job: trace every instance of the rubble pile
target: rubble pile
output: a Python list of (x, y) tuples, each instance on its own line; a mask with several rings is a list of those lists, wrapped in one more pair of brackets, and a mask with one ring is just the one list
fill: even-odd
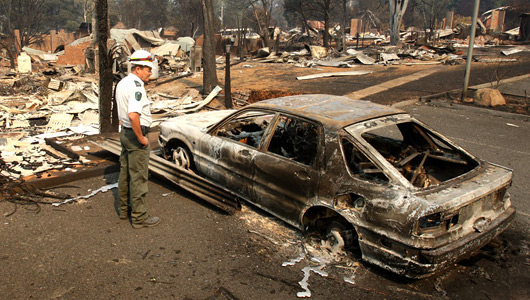
[[(306, 67), (310, 68), (319, 66), (351, 68), (358, 64), (365, 65), (381, 64), (381, 65), (404, 64), (458, 64), (463, 62), (462, 50), (457, 50), (450, 44), (443, 47), (424, 46), (405, 48), (400, 48), (393, 46), (381, 46), (362, 49), (363, 50), (350, 48), (345, 53), (341, 53), (331, 50), (330, 51), (318, 49), (324, 47), (314, 46), (307, 46), (312, 50), (303, 49), (299, 51), (277, 53), (271, 52), (265, 57), (252, 59), (252, 61), (257, 61), (265, 63), (288, 63), (298, 67)], [(260, 53), (268, 52), (268, 49), (264, 49)]]
[(169, 56), (165, 56), (160, 58), (162, 59), (158, 62), (159, 70), (163, 71), (164, 77), (168, 77), (179, 76), (184, 75), (190, 72), (189, 63), (188, 59), (183, 58), (179, 57)]
[[(22, 179), (32, 175), (39, 179), (48, 170), (63, 170), (75, 172), (78, 166), (91, 164), (87, 158), (77, 155), (77, 151), (90, 149), (77, 149), (73, 146), (69, 148), (61, 144), (99, 133), (99, 89), (93, 75), (77, 76), (61, 75), (65, 69), (59, 68), (58, 75), (52, 77), (39, 74), (24, 76), (24, 80), (16, 79), (3, 79), (0, 84), (5, 92), (0, 98), (0, 157), (4, 165), (1, 172), (2, 176), (13, 179)], [(165, 119), (181, 114), (194, 112), (207, 107), (222, 89), (218, 86), (205, 100), (196, 89), (190, 89), (179, 97), (148, 91), (148, 95), (152, 102), (152, 111), (155, 122), (154, 126)]]
[[(53, 148), (56, 143), (53, 139), (74, 139), (89, 134), (95, 134), (99, 132), (97, 111), (98, 107), (97, 86), (88, 80), (75, 82), (72, 80), (64, 81), (46, 78), (38, 74), (22, 77), (27, 80), (3, 80), (1, 86), (11, 86), (13, 95), (0, 97), (0, 127), (3, 131), (0, 135), (0, 156), (4, 165), (1, 172), (3, 176), (13, 179), (18, 179), (32, 175), (39, 177), (43, 172), (52, 169), (65, 169), (86, 162), (82, 157), (72, 158)], [(55, 91), (50, 88), (54, 81), (60, 83), (61, 88)], [(7, 88), (3, 91), (12, 91)]]

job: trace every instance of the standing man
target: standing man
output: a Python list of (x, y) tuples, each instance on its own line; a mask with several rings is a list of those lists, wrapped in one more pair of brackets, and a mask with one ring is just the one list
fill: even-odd
[(133, 53), (129, 59), (132, 66), (131, 73), (120, 81), (116, 87), (116, 99), (119, 119), (121, 124), (120, 139), (122, 149), (120, 157), (120, 171), (118, 188), (120, 219), (128, 219), (128, 202), (131, 206), (130, 215), (133, 228), (151, 227), (159, 224), (161, 218), (147, 215), (146, 197), (148, 190), (149, 141), (147, 136), (152, 122), (149, 100), (143, 84), (148, 82), (152, 73), (153, 63), (153, 55), (145, 50), (138, 50)]

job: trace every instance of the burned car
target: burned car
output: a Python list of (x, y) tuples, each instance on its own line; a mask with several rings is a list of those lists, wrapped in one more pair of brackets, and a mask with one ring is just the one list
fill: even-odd
[(214, 111), (176, 117), (162, 122), (159, 140), (164, 156), (177, 164), (221, 185), (252, 204), (303, 230), (324, 230), (336, 246), (360, 250), (363, 260), (407, 277), (419, 278), (441, 269), (475, 252), (508, 227), (515, 214), (507, 190), (511, 184), (512, 170), (480, 160), (434, 130), (400, 110), (364, 101), (356, 101), (345, 97), (326, 95), (300, 95), (272, 99), (253, 104), (239, 110)]

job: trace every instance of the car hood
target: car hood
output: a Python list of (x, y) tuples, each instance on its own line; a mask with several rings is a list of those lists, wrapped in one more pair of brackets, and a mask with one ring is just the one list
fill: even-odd
[(194, 126), (203, 129), (207, 128), (213, 125), (235, 111), (236, 110), (220, 110), (218, 111), (213, 111), (201, 112), (190, 114), (183, 115), (169, 119), (165, 121), (161, 124), (161, 128), (173, 128), (180, 125)]

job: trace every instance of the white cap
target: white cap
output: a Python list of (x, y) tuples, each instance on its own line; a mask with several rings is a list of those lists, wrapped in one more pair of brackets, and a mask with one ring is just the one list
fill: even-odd
[(149, 52), (144, 50), (137, 50), (130, 56), (129, 60), (131, 64), (136, 65), (147, 66), (153, 68), (154, 66), (152, 62), (154, 60), (154, 56)]

